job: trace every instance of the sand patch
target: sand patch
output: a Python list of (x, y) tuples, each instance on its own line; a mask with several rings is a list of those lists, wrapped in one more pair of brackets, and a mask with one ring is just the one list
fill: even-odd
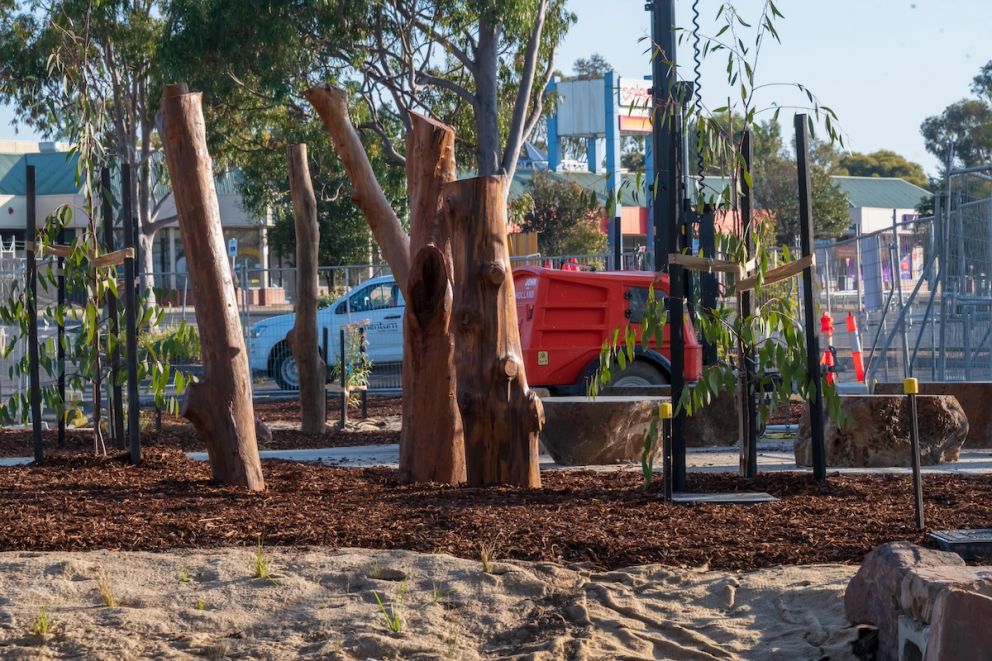
[[(550, 563), (494, 562), (486, 574), (480, 562), (440, 554), (352, 549), (266, 549), (263, 554), (274, 576), (255, 579), (255, 551), (250, 547), (159, 553), (98, 551), (81, 553), (0, 553), (0, 657), (7, 659), (85, 658), (89, 659), (172, 658), (482, 659), (501, 658), (540, 659), (789, 659), (850, 658), (850, 645), (857, 635), (843, 617), (842, 594), (856, 567), (842, 565), (792, 566), (742, 573), (681, 569), (652, 565), (607, 572)], [(43, 606), (50, 614), (50, 632), (43, 638), (30, 632)], [(106, 608), (98, 586), (102, 579), (120, 605)], [(395, 616), (399, 632), (391, 631), (387, 616)], [(377, 593), (387, 613), (374, 600)]]

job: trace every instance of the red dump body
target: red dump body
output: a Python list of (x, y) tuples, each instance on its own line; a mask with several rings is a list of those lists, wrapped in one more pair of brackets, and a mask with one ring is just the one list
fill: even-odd
[[(639, 344), (641, 336), (640, 316), (652, 282), (657, 296), (669, 295), (668, 275), (642, 271), (608, 272), (569, 271), (527, 266), (514, 269), (514, 275), (518, 320), (527, 378), (530, 385), (553, 388), (581, 386), (597, 367), (600, 350), (605, 339), (611, 339), (616, 328), (623, 331), (629, 319)], [(684, 379), (695, 383), (702, 373), (702, 348), (687, 317), (684, 323), (685, 353)], [(647, 362), (668, 377), (670, 373), (669, 325), (666, 324), (660, 352), (652, 339), (648, 351), (640, 353), (637, 360)]]

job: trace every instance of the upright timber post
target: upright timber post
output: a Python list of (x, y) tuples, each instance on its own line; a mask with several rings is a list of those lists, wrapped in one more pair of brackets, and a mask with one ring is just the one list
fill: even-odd
[(129, 164), (121, 163), (121, 191), (122, 225), (125, 247), (131, 249), (126, 254), (124, 262), (125, 292), (125, 327), (127, 347), (128, 399), (128, 423), (127, 427), (129, 455), (131, 463), (137, 465), (141, 460), (140, 435), (140, 414), (139, 385), (137, 365), (137, 322), (136, 255), (134, 251), (136, 244), (135, 220), (132, 211), (131, 184), (131, 173)]
[(42, 418), (37, 311), (37, 273), (36, 250), (37, 232), (36, 221), (36, 178), (35, 165), (26, 165), (26, 270), (28, 298), (27, 303), (28, 325), (28, 354), (33, 446), (35, 462), (41, 462), (43, 458), (42, 433)]
[[(746, 449), (743, 458), (742, 474), (746, 477), (751, 478), (757, 476), (757, 394), (755, 388), (755, 357), (753, 344), (748, 343), (744, 345), (743, 366), (743, 381), (741, 409), (742, 423), (742, 449)], [(743, 161), (740, 170), (741, 191), (740, 202), (741, 224), (746, 254), (745, 261), (750, 260), (755, 249), (752, 235), (753, 211), (751, 186), (747, 183), (752, 176), (753, 148), (750, 130), (745, 130), (742, 137), (741, 154)], [(741, 314), (746, 319), (752, 315), (753, 299), (752, 289), (741, 292)]]
[(679, 250), (679, 220), (680, 206), (678, 164), (678, 154), (681, 142), (678, 136), (678, 101), (674, 93), (676, 74), (675, 15), (674, 0), (655, 0), (647, 6), (652, 12), (652, 36), (653, 122), (652, 147), (654, 179), (652, 189), (652, 204), (654, 216), (654, 270), (659, 273), (668, 268), (669, 278), (669, 310), (671, 357), (671, 392), (675, 409), (672, 424), (672, 466), (673, 488), (677, 491), (685, 490), (686, 481), (685, 410), (679, 405), (685, 385), (684, 380), (683, 270), (681, 266), (668, 264), (668, 254)]
[[(700, 215), (699, 232), (700, 249), (704, 258), (715, 258), (715, 216), (713, 207), (707, 204)], [(711, 315), (717, 304), (718, 283), (716, 274), (711, 272), (703, 272), (699, 274), (702, 315)], [(704, 338), (702, 361), (707, 366), (716, 364), (718, 359), (716, 344)]]
[(201, 94), (188, 92), (186, 85), (170, 85), (165, 88), (161, 107), (163, 144), (187, 260), (188, 275), (193, 288), (196, 318), (202, 346), (204, 374), (202, 380), (189, 386), (183, 398), (181, 412), (194, 426), (207, 447), (213, 479), (221, 484), (261, 491), (265, 488), (257, 445), (248, 357), (223, 234), (211, 160), (207, 146)]
[[(814, 387), (813, 398), (810, 402), (811, 446), (814, 477), (819, 481), (826, 481), (826, 464), (824, 430), (823, 383), (820, 372), (819, 355), (819, 343), (816, 331), (816, 311), (813, 284), (813, 265), (803, 269), (803, 291), (805, 314), (804, 322), (807, 348), (807, 365), (808, 377)], [(796, 114), (794, 119), (798, 172), (798, 196), (800, 216), (800, 245), (802, 258), (814, 255), (812, 248), (814, 234), (811, 211), (812, 207), (810, 176), (808, 158), (808, 119), (806, 114)]]
[[(109, 331), (115, 340), (110, 358), (111, 399), (110, 403), (112, 439), (119, 449), (124, 449), (126, 445), (124, 429), (122, 389), (118, 379), (121, 366), (120, 345), (116, 340), (119, 336), (119, 325), (117, 299), (116, 294), (108, 288), (106, 295), (109, 323)], [(105, 249), (109, 252), (114, 252), (114, 225), (111, 186), (111, 173), (107, 166), (101, 169), (101, 210), (103, 222)]]
[(287, 340), (297, 365), (299, 377), (301, 417), (301, 432), (309, 434), (324, 434), (326, 424), (326, 364), (318, 349), (317, 318), (319, 278), (318, 269), (319, 230), (315, 195), (309, 169), (306, 144), (288, 145), (288, 165), (296, 242), (296, 290), (295, 321), (287, 336)]

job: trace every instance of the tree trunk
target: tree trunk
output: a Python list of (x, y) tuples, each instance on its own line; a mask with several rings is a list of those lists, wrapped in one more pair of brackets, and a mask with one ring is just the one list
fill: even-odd
[(450, 183), (443, 188), (446, 218), (452, 230), (455, 284), (453, 306), (458, 402), (463, 423), (468, 484), (475, 486), (510, 484), (538, 488), (541, 484), (538, 465), (538, 433), (545, 422), (541, 401), (527, 386), (520, 344), (514, 287), (507, 245), (507, 213), (504, 177), (477, 177)]
[(317, 219), (316, 201), (308, 165), (306, 144), (288, 146), (289, 177), (296, 235), (296, 300), (294, 326), (286, 337), (296, 362), (299, 376), (301, 416), (301, 431), (310, 434), (324, 434), (326, 422), (326, 364), (319, 354), (317, 325), (319, 229)]
[(149, 303), (155, 305), (154, 288), (154, 242), (156, 230), (152, 230), (152, 233), (146, 233), (139, 225), (138, 238), (138, 248), (140, 255), (141, 269), (140, 284), (141, 290), (147, 290), (149, 293)]
[(206, 444), (213, 477), (219, 483), (244, 487), (256, 491), (265, 490), (257, 446), (250, 373), (226, 247), (222, 231), (211, 160), (207, 150), (200, 93), (187, 93), (185, 84), (165, 87), (162, 103), (163, 142), (184, 246), (202, 349), (204, 375), (202, 380), (186, 389), (181, 414), (191, 421)]
[(452, 268), (450, 234), (442, 212), (441, 186), (455, 180), (454, 130), (450, 127), (411, 112), (411, 129), (407, 136), (407, 174), (409, 206), (411, 215), (410, 245), (413, 261), (405, 294), (403, 385), (403, 422), (400, 444), (400, 473), (403, 480), (458, 483), (466, 480), (464, 445), (461, 421), (457, 405), (454, 366), (454, 338), (449, 326), (452, 301)]

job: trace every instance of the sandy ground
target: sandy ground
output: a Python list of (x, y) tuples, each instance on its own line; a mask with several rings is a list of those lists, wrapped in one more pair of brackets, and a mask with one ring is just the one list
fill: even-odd
[[(249, 548), (166, 553), (0, 553), (0, 659), (86, 658), (91, 659), (183, 658), (326, 659), (790, 659), (848, 659), (855, 634), (843, 617), (842, 594), (856, 567), (836, 565), (778, 568), (748, 573), (713, 572), (653, 565), (608, 572), (552, 564), (493, 561), (487, 574), (480, 561), (401, 551), (267, 549), (262, 552), (274, 576), (254, 579), (255, 551)], [(391, 633), (374, 595), (399, 616), (399, 633)], [(31, 630), (44, 606), (49, 614), (49, 634), (37, 637)], [(105, 607), (100, 582), (120, 604)]]

